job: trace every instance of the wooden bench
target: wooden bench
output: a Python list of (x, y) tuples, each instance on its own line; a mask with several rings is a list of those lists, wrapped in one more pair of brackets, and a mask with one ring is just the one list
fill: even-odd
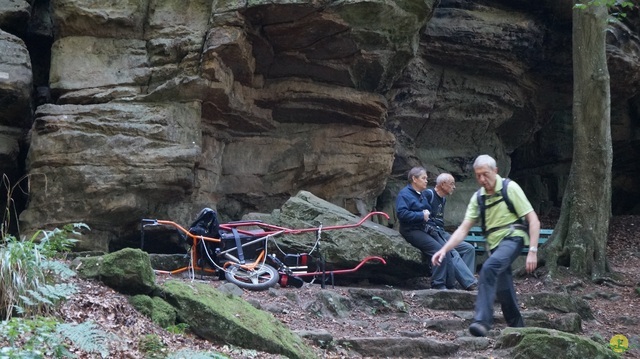
[[(486, 242), (480, 227), (475, 226), (470, 229), (465, 241), (473, 245), (475, 249), (477, 255), (481, 255), (487, 252)], [(540, 234), (538, 244), (540, 246), (545, 243), (549, 238), (554, 231), (551, 229), (540, 229)], [(522, 250), (523, 255), (528, 253), (528, 247), (525, 246)]]

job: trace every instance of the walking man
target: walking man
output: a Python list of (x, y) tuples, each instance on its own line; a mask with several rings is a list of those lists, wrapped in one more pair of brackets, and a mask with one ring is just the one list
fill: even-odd
[[(499, 300), (507, 325), (513, 327), (524, 327), (524, 322), (519, 310), (512, 277), (511, 264), (519, 255), (525, 245), (529, 246), (525, 269), (531, 274), (537, 266), (537, 252), (540, 224), (538, 217), (524, 193), (517, 183), (510, 181), (506, 192), (515, 212), (513, 213), (502, 194), (503, 179), (497, 174), (498, 170), (495, 159), (487, 155), (480, 155), (475, 161), (473, 166), (477, 182), (481, 186), (479, 195), (474, 194), (470, 200), (462, 223), (451, 236), (450, 240), (437, 252), (432, 257), (432, 265), (440, 265), (447, 253), (463, 241), (470, 229), (478, 221), (482, 222), (485, 232), (485, 236), (491, 255), (483, 265), (480, 273), (478, 293), (475, 308), (474, 320), (468, 329), (473, 336), (486, 336), (493, 323), (493, 304), (495, 299)], [(528, 228), (519, 221), (523, 216), (528, 223)]]

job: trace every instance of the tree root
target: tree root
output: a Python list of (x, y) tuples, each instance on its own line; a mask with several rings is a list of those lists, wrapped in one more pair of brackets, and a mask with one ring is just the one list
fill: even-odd
[(635, 287), (635, 285), (631, 283), (625, 283), (611, 277), (603, 276), (593, 277), (592, 281), (597, 284), (602, 285), (614, 286), (623, 287)]

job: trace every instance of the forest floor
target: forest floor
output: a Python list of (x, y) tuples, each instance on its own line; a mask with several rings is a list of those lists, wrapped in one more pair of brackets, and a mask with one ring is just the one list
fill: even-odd
[[(577, 278), (568, 274), (552, 281), (548, 279), (545, 267), (541, 267), (532, 275), (516, 278), (515, 284), (518, 296), (545, 291), (568, 291), (587, 300), (596, 319), (583, 322), (583, 335), (608, 342), (615, 335), (624, 335), (629, 341), (629, 350), (623, 354), (623, 358), (640, 358), (640, 248), (640, 216), (619, 216), (612, 219), (608, 243), (608, 261), (615, 281), (607, 281), (597, 284), (586, 278)], [(67, 322), (80, 322), (92, 320), (105, 330), (116, 335), (121, 340), (112, 344), (112, 354), (114, 358), (147, 358), (153, 356), (143, 350), (140, 339), (150, 335), (160, 340), (164, 348), (159, 351), (176, 351), (181, 349), (200, 350), (214, 350), (232, 358), (281, 358), (275, 355), (210, 343), (189, 334), (172, 334), (153, 323), (130, 306), (126, 297), (96, 282), (78, 281), (80, 292), (69, 300), (62, 309), (62, 314)], [(279, 288), (263, 292), (244, 291), (243, 298), (263, 304), (276, 303), (282, 306), (283, 296), (295, 296), (296, 300), (280, 313), (274, 313), (275, 317), (293, 330), (323, 329), (332, 334), (334, 338), (392, 336), (398, 334), (379, 331), (387, 319), (385, 316), (362, 313), (361, 321), (369, 325), (354, 326), (333, 318), (315, 318), (311, 320), (301, 306), (297, 306), (295, 302), (304, 303), (322, 290), (320, 284), (307, 284), (301, 288)], [(426, 330), (418, 319), (396, 327), (411, 332), (421, 332), (425, 336), (438, 340), (453, 340), (452, 334)], [(419, 288), (394, 288), (401, 290), (411, 310), (411, 315), (420, 318), (432, 318), (442, 314), (411, 303), (411, 292)], [(350, 357), (335, 348), (329, 350), (315, 347), (320, 358), (345, 358)], [(336, 287), (330, 289), (346, 293), (348, 287)], [(215, 286), (223, 285), (224, 281), (212, 280), (211, 284)], [(491, 352), (476, 353), (482, 357), (490, 357)], [(543, 227), (550, 228), (550, 224), (543, 219)]]

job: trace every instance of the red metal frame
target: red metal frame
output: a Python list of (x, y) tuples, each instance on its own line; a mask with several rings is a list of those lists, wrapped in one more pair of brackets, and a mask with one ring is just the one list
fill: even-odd
[[(234, 228), (238, 230), (239, 233), (250, 235), (270, 235), (282, 231), (286, 234), (298, 234), (310, 232), (314, 232), (320, 230), (332, 230), (350, 228), (361, 226), (368, 219), (375, 215), (381, 215), (387, 219), (389, 219), (389, 215), (384, 212), (370, 212), (357, 223), (355, 224), (341, 225), (321, 227), (298, 229), (292, 229), (273, 225), (258, 221), (246, 221), (232, 222), (220, 225), (220, 228), (230, 231)], [(261, 228), (264, 232), (257, 233), (252, 231), (237, 229), (240, 227), (247, 227), (250, 226), (256, 226)]]
[(386, 265), (386, 261), (382, 257), (376, 256), (368, 256), (361, 261), (358, 265), (353, 268), (349, 269), (334, 270), (328, 271), (304, 272), (306, 273), (296, 273), (295, 276), (300, 277), (310, 276), (314, 276), (326, 274), (340, 274), (351, 273), (355, 272), (360, 269), (363, 265), (369, 261), (378, 261), (385, 265)]
[[(370, 212), (357, 223), (353, 224), (320, 227), (299, 229), (293, 229), (269, 224), (259, 221), (242, 221), (220, 224), (220, 228), (229, 231), (236, 229), (238, 233), (254, 236), (266, 236), (280, 233), (289, 234), (298, 234), (312, 232), (316, 232), (320, 230), (334, 230), (358, 227), (374, 215), (380, 215), (389, 220), (389, 216), (384, 212)], [(159, 274), (167, 274), (171, 275), (185, 272), (191, 268), (215, 274), (216, 270), (199, 266), (197, 264), (197, 255), (196, 251), (199, 240), (220, 243), (222, 239), (190, 234), (188, 230), (175, 222), (166, 220), (150, 220), (144, 219), (149, 223), (173, 226), (192, 239), (193, 243), (191, 250), (191, 265), (170, 271), (156, 270), (155, 272)], [(376, 256), (368, 256), (353, 268), (339, 270), (296, 273), (298, 277), (323, 275), (327, 274), (331, 275), (336, 274), (352, 273), (358, 270), (366, 263), (370, 261), (379, 261), (386, 266), (386, 262), (382, 257)], [(254, 267), (264, 259), (264, 251), (253, 263), (248, 263), (242, 266), (249, 269)], [(259, 232), (243, 229), (239, 229), (242, 227), (258, 227), (263, 231)]]

